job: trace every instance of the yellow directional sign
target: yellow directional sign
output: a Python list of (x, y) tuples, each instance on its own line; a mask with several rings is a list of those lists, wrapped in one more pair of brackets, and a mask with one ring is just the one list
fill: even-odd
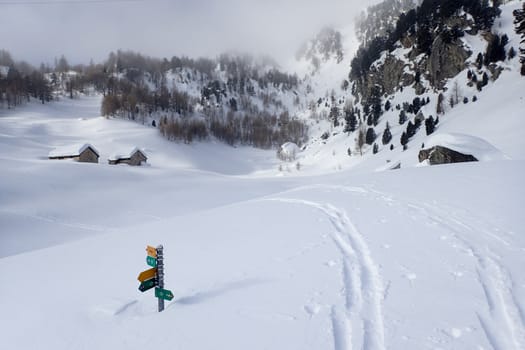
[(157, 252), (156, 248), (151, 246), (147, 246), (146, 250), (149, 257), (150, 256), (154, 258), (158, 257), (157, 256)]
[(156, 268), (151, 268), (140, 273), (137, 279), (141, 282), (154, 278), (156, 276), (157, 270)]

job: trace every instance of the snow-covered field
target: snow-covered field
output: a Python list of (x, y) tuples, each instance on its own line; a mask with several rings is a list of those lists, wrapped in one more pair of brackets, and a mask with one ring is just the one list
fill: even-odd
[[(224, 146), (213, 142), (189, 145), (171, 143), (162, 139), (154, 129), (126, 121), (98, 117), (99, 96), (41, 106), (35, 103), (14, 111), (0, 110), (0, 309), (1, 349), (477, 349), (525, 349), (525, 233), (522, 225), (525, 161), (505, 159), (458, 165), (404, 168), (400, 170), (376, 172), (377, 162), (371, 160), (356, 173), (344, 164), (347, 155), (339, 157), (344, 170), (318, 175), (327, 167), (322, 164), (280, 172), (274, 152)], [(147, 244), (165, 246), (166, 287), (176, 295), (163, 313), (156, 312), (157, 303), (152, 291), (138, 292), (138, 272), (147, 269), (145, 248)], [(56, 147), (91, 142), (101, 154), (99, 165), (46, 159), (48, 153)], [(147, 151), (149, 167), (112, 166), (107, 164), (108, 155), (137, 146)]]

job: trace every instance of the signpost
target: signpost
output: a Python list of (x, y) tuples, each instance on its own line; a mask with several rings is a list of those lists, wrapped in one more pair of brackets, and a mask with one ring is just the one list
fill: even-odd
[(171, 300), (175, 297), (170, 290), (164, 289), (164, 267), (163, 246), (161, 244), (156, 248), (147, 245), (146, 250), (147, 252), (146, 263), (153, 268), (140, 272), (138, 279), (141, 283), (138, 289), (142, 292), (149, 290), (155, 287), (155, 295), (158, 299), (158, 311), (160, 312), (164, 310), (164, 300)]
[(157, 262), (158, 285), (158, 288), (155, 288), (155, 295), (158, 299), (158, 311), (161, 312), (164, 310), (164, 299), (158, 296), (157, 294), (157, 290), (159, 289), (163, 289), (164, 287), (164, 273), (163, 252), (163, 246), (159, 245), (156, 250)]

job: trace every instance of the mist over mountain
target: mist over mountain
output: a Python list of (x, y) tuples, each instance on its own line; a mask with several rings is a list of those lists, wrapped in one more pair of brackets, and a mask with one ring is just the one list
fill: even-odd
[(64, 55), (73, 63), (88, 63), (92, 59), (98, 62), (106, 58), (109, 51), (130, 50), (158, 57), (186, 56), (195, 57), (214, 57), (233, 50), (258, 55), (270, 55), (283, 62), (292, 57), (301, 43), (311, 38), (325, 25), (343, 25), (354, 20), (359, 11), (365, 8), (369, 1), (328, 0), (323, 2), (308, 0), (263, 1), (255, 0), (229, 0), (225, 1), (209, 0), (187, 1), (183, 0), (119, 1), (92, 2), (81, 0), (69, 0), (53, 4), (54, 1), (23, 1), (0, 4), (0, 22), (10, 35), (3, 36), (1, 48), (8, 50), (15, 56), (37, 65), (41, 63), (54, 64), (54, 59)]

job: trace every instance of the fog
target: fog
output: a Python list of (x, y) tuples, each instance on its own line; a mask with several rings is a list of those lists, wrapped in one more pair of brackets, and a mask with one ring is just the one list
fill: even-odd
[(269, 55), (282, 62), (292, 57), (302, 42), (312, 37), (324, 26), (349, 27), (365, 5), (378, 1), (334, 0), (175, 0), (59, 0), (27, 0), (14, 1), (0, 0), (0, 48), (10, 51), (16, 60), (25, 60), (33, 64), (44, 62), (52, 64), (56, 58), (64, 54), (70, 63), (87, 63), (92, 59), (96, 62), (105, 59), (110, 51), (121, 49), (138, 51), (150, 56), (167, 57), (187, 55), (192, 57), (215, 56), (227, 50)]

